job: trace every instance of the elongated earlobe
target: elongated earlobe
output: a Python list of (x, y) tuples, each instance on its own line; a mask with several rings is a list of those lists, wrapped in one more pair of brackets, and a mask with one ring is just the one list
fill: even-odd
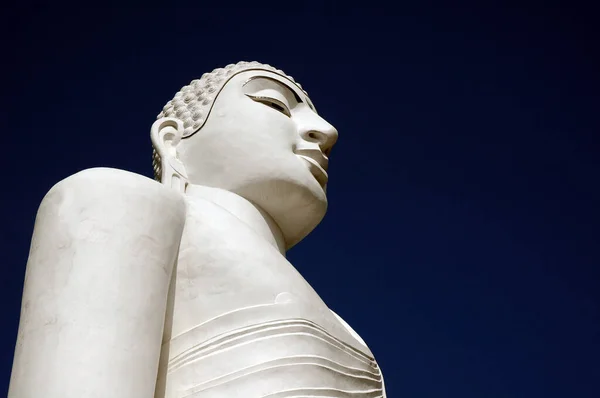
[(184, 130), (182, 122), (174, 118), (160, 118), (152, 125), (151, 132), (151, 138), (154, 149), (154, 166), (155, 178), (165, 185), (180, 192), (184, 193), (188, 182), (187, 175), (183, 164), (178, 158), (176, 146), (180, 143)]

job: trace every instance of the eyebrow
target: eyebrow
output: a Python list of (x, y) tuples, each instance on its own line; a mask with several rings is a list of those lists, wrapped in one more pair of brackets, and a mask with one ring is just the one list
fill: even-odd
[(294, 90), (286, 84), (276, 79), (270, 77), (264, 76), (253, 76), (244, 83), (243, 86), (244, 86), (251, 81), (257, 79), (266, 79), (271, 81), (283, 87), (288, 91), (292, 93), (298, 103), (302, 103), (304, 102)]

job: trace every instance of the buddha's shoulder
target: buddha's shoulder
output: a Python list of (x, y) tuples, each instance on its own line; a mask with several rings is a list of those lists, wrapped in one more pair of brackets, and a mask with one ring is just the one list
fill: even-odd
[(65, 204), (74, 204), (84, 202), (89, 205), (95, 205), (104, 207), (113, 205), (134, 208), (141, 203), (156, 204), (157, 211), (160, 207), (178, 210), (185, 213), (185, 203), (183, 195), (145, 176), (122, 170), (110, 168), (90, 168), (74, 174), (56, 183), (48, 192), (42, 202), (53, 202), (57, 200)]

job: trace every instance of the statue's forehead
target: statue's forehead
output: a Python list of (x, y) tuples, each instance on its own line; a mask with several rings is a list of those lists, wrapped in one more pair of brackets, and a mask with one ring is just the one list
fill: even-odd
[(242, 86), (254, 79), (262, 77), (279, 82), (295, 93), (300, 98), (309, 105), (310, 108), (316, 111), (307, 93), (292, 80), (286, 76), (270, 71), (262, 69), (254, 69), (252, 70), (247, 70), (240, 72), (232, 77), (224, 86), (229, 84), (233, 84)]
[(285, 75), (282, 71), (265, 64), (241, 62), (229, 65), (224, 68), (219, 68), (210, 73), (206, 73), (199, 79), (194, 80), (176, 93), (174, 98), (167, 103), (157, 117), (157, 119), (168, 117), (180, 120), (184, 128), (183, 138), (190, 137), (201, 129), (210, 115), (216, 99), (225, 87), (236, 81), (242, 87), (245, 80), (255, 76), (264, 76), (277, 81), (288, 88), (307, 104), (312, 111), (317, 112), (307, 94), (297, 82), (290, 76)]

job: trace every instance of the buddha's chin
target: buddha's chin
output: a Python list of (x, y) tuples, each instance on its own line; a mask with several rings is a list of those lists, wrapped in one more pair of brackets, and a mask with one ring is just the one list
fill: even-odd
[(310, 178), (305, 178), (296, 180), (288, 179), (272, 179), (261, 181), (257, 181), (235, 189), (235, 193), (251, 201), (269, 214), (277, 224), (281, 230), (286, 242), (286, 249), (289, 249), (311, 232), (322, 220), (327, 210), (327, 200), (324, 188), (309, 174)]

